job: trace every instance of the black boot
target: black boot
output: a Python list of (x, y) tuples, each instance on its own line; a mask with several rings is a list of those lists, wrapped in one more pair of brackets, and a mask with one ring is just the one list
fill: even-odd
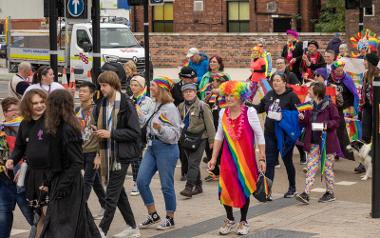
[(186, 185), (184, 191), (183, 189), (180, 193), (181, 195), (186, 197), (191, 198), (193, 194), (193, 186), (191, 185)]
[(202, 185), (196, 185), (192, 193), (192, 195), (196, 195), (202, 193), (203, 193)]

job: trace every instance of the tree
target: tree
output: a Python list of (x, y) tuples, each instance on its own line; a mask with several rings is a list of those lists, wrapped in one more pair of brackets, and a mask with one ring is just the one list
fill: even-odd
[(315, 26), (315, 30), (321, 32), (344, 32), (345, 30), (345, 1), (343, 0), (327, 0), (322, 6), (320, 17), (317, 21), (316, 25)]

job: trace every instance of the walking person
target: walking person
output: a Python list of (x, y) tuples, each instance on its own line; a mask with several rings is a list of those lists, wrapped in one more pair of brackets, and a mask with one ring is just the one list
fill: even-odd
[[(198, 95), (201, 100), (204, 100), (206, 96), (210, 93), (212, 81), (213, 81), (212, 76), (216, 74), (224, 73), (224, 64), (223, 60), (220, 56), (216, 55), (213, 56), (209, 58), (209, 66), (208, 71), (202, 78), (198, 86), (198, 91), (199, 91)], [(229, 80), (230, 78), (229, 74), (224, 74), (228, 77)]]
[(208, 71), (209, 63), (209, 59), (207, 55), (203, 52), (201, 52), (196, 48), (190, 48), (187, 53), (186, 58), (188, 58), (189, 62), (188, 66), (192, 68), (195, 71), (198, 78), (197, 77), (197, 82), (194, 82), (198, 84), (199, 84), (204, 75)]
[(50, 199), (47, 187), (50, 181), (50, 168), (49, 140), (45, 126), (45, 118), (44, 116), (46, 108), (47, 93), (40, 89), (34, 89), (25, 93), (20, 105), (21, 113), (24, 119), (20, 124), (13, 153), (7, 161), (5, 166), (9, 169), (13, 169), (23, 158), (27, 158), (27, 162), (28, 166), (25, 178), (25, 192), (26, 198), (34, 213), (39, 216), (38, 224), (36, 224), (36, 237), (39, 237), (41, 233), (46, 215), (47, 206)]
[(141, 153), (141, 145), (140, 147), (141, 133), (137, 113), (132, 101), (124, 94), (120, 92), (121, 87), (119, 78), (115, 72), (109, 71), (99, 74), (98, 81), (101, 91), (104, 96), (99, 105), (99, 111), (97, 123), (96, 134), (99, 138), (99, 144), (100, 150), (98, 156), (100, 156), (102, 169), (102, 174), (106, 175), (106, 203), (104, 216), (99, 225), (101, 234), (104, 236), (108, 233), (110, 226), (113, 220), (116, 209), (118, 207), (123, 217), (125, 222), (129, 227), (113, 237), (140, 237), (140, 233), (135, 221), (135, 219), (123, 185), (129, 165), (134, 161), (138, 160)]
[(172, 79), (162, 76), (153, 79), (151, 86), (151, 95), (155, 103), (155, 109), (152, 117), (147, 122), (147, 135), (148, 145), (143, 157), (140, 167), (137, 179), (137, 183), (140, 193), (148, 212), (147, 219), (139, 225), (141, 229), (149, 228), (159, 223), (161, 219), (156, 210), (155, 203), (150, 187), (151, 181), (156, 172), (158, 171), (165, 203), (166, 215), (162, 222), (155, 228), (162, 230), (173, 228), (175, 226), (174, 215), (176, 208), (176, 197), (174, 187), (174, 174), (176, 165), (179, 155), (178, 141), (180, 137), (182, 124), (180, 115), (176, 107), (173, 102), (170, 92), (173, 86)]
[[(265, 172), (266, 167), (265, 160), (265, 142), (259, 119), (255, 109), (244, 106), (244, 101), (249, 99), (250, 93), (249, 87), (247, 83), (235, 81), (229, 81), (222, 84), (220, 88), (221, 94), (225, 97), (227, 108), (220, 111), (220, 118), (214, 144), (213, 156), (208, 165), (209, 170), (214, 169), (220, 151), (222, 151), (220, 168), (219, 191), (219, 199), (226, 211), (227, 217), (224, 222), (223, 226), (219, 229), (219, 234), (226, 235), (230, 233), (235, 227), (235, 221), (233, 215), (233, 208), (240, 208), (241, 218), (236, 230), (238, 235), (246, 235), (249, 231), (249, 226), (247, 222), (247, 215), (249, 207), (251, 194), (255, 191), (259, 172)], [(256, 160), (255, 143), (259, 149), (258, 162)]]
[(275, 132), (275, 122), (282, 120), (282, 110), (288, 110), (292, 111), (296, 110), (295, 104), (296, 105), (300, 103), (299, 99), (295, 93), (291, 89), (286, 86), (286, 80), (283, 74), (277, 74), (275, 73), (273, 77), (273, 89), (265, 95), (258, 105), (254, 105), (258, 113), (266, 112), (267, 116), (265, 120), (264, 129), (264, 133), (266, 145), (265, 149), (266, 157), (266, 176), (274, 182), (275, 168), (275, 163), (280, 153), (287, 172), (289, 185), (288, 190), (284, 195), (285, 198), (290, 198), (294, 196), (296, 191), (295, 174), (295, 170), (293, 162), (293, 152), (294, 144), (287, 144), (283, 147), (281, 152), (279, 149), (279, 142)]
[(101, 178), (100, 172), (98, 167), (101, 163), (100, 158), (96, 156), (98, 149), (98, 139), (96, 135), (95, 135), (91, 126), (96, 124), (94, 116), (95, 110), (95, 105), (93, 101), (94, 94), (96, 90), (96, 86), (92, 82), (83, 81), (79, 86), (79, 94), (80, 106), (75, 109), (76, 116), (77, 116), (81, 123), (81, 128), (83, 144), (84, 170), (84, 195), (85, 201), (87, 201), (93, 188), (98, 200), (101, 207), (101, 211), (98, 215), (94, 216), (94, 219), (102, 219), (104, 214), (105, 206), (105, 193)]
[(303, 53), (303, 45), (302, 41), (299, 40), (299, 33), (294, 30), (290, 29), (286, 31), (287, 37), (287, 43), (283, 48), (281, 55), (286, 61), (286, 66), (289, 71), (294, 73), (297, 77), (300, 81), (301, 80), (301, 76), (300, 67), (301, 62)]
[[(310, 196), (310, 191), (318, 171), (318, 165), (321, 166), (322, 175), (325, 179), (326, 185), (326, 192), (319, 200), (319, 202), (330, 202), (335, 200), (334, 188), (335, 178), (333, 169), (336, 154), (340, 153), (339, 142), (336, 131), (339, 126), (340, 118), (338, 111), (335, 105), (327, 95), (326, 97), (326, 88), (324, 84), (320, 82), (315, 82), (310, 85), (309, 94), (313, 104), (313, 109), (299, 114), (300, 124), (305, 127), (304, 143), (304, 147), (307, 152), (307, 162), (306, 185), (303, 193), (296, 195), (296, 199), (302, 203), (309, 204)], [(321, 131), (316, 129), (318, 124), (322, 125)], [(326, 133), (326, 137), (322, 139), (322, 133)], [(323, 153), (327, 155), (324, 157)]]
[[(146, 123), (146, 122), (153, 113), (154, 109), (154, 103), (152, 99), (146, 95), (146, 80), (141, 76), (137, 75), (132, 78), (130, 82), (130, 88), (133, 95), (131, 98), (135, 105), (136, 110), (139, 118), (139, 122), (141, 129)], [(138, 173), (142, 158), (142, 153), (138, 160), (132, 162), (132, 171), (134, 184), (133, 188), (131, 192), (131, 196), (137, 196), (140, 194), (136, 183)], [(141, 145), (142, 149), (141, 151), (146, 148), (146, 143)], [(141, 136), (146, 136), (145, 134)]]
[(326, 64), (324, 58), (320, 52), (319, 51), (319, 45), (317, 41), (313, 40), (312, 40), (308, 42), (308, 46), (307, 50), (302, 56), (302, 60), (300, 66), (300, 71), (302, 75), (301, 82), (306, 84), (309, 80), (313, 80), (314, 76), (314, 71), (318, 68), (322, 67), (326, 67)]
[(29, 80), (28, 78), (32, 69), (31, 63), (23, 61), (25, 62), (21, 62), (18, 66), (18, 73), (15, 74), (9, 82), (8, 87), (9, 96), (15, 97), (20, 100), (21, 100), (22, 97), (26, 89), (30, 86)]
[(49, 192), (49, 196), (50, 200), (47, 207), (46, 217), (41, 237), (47, 237), (62, 238), (67, 237), (80, 238), (101, 237), (87, 205), (84, 195), (83, 178), (81, 172), (83, 165), (82, 142), (81, 126), (75, 115), (74, 108), (74, 101), (71, 93), (65, 90), (56, 90), (49, 95), (46, 105), (45, 126), (47, 134), (41, 136), (48, 137), (49, 167), (49, 179), (47, 184), (42, 188)]
[[(182, 142), (181, 145), (188, 162), (188, 167), (187, 180), (185, 189), (180, 192), (181, 195), (190, 198), (194, 195), (199, 194), (203, 192), (201, 178), (200, 165), (207, 141), (211, 149), (213, 148), (214, 139), (215, 135), (215, 131), (212, 112), (208, 105), (197, 98), (197, 84), (186, 84), (182, 86), (182, 90), (185, 101), (178, 106), (178, 109), (181, 115), (184, 125), (181, 138)], [(198, 141), (195, 146), (194, 144), (189, 145), (186, 141), (187, 136), (194, 138)]]
[[(1, 131), (0, 140), (2, 147), (0, 151), (0, 237), (10, 237), (13, 221), (13, 212), (17, 204), (29, 225), (33, 226), (33, 212), (26, 199), (25, 194), (25, 189), (23, 185), (24, 182), (22, 178), (25, 174), (21, 168), (26, 166), (26, 162), (22, 161), (17, 165), (15, 171), (8, 170), (5, 166), (5, 161), (13, 151), (16, 135), (17, 137), (17, 132), (22, 119), (19, 114), (19, 100), (14, 97), (6, 97), (1, 102), (1, 106), (5, 119), (2, 124), (3, 128)], [(18, 179), (14, 180), (16, 176)]]
[(49, 66), (41, 66), (35, 73), (33, 76), (32, 85), (29, 86), (25, 91), (25, 93), (33, 89), (39, 89), (43, 90), (48, 94), (49, 94), (55, 90), (60, 89), (64, 89), (64, 87), (60, 84), (56, 82), (54, 82), (54, 74), (53, 69)]

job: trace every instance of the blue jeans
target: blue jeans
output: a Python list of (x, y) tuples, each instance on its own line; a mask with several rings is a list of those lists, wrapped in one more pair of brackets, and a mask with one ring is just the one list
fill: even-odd
[(106, 196), (105, 191), (101, 182), (101, 178), (99, 172), (100, 171), (93, 169), (94, 165), (93, 163), (96, 156), (96, 153), (83, 153), (84, 159), (84, 197), (87, 202), (93, 187), (94, 191), (98, 198), (100, 204), (102, 208), (105, 208), (105, 198)]
[(16, 203), (17, 203), (21, 211), (29, 224), (32, 225), (33, 223), (33, 213), (31, 208), (28, 204), (25, 197), (25, 193), (17, 193), (16, 185), (11, 181), (7, 179), (0, 178), (0, 238), (9, 237), (12, 226), (13, 220), (13, 211), (15, 207)]
[[(275, 163), (277, 159), (278, 161), (279, 151), (277, 147), (277, 140), (275, 136), (270, 134), (265, 134), (265, 142), (266, 164), (266, 171), (265, 175), (274, 182), (275, 168)], [(289, 151), (284, 157), (282, 157), (287, 172), (289, 184), (289, 187), (295, 188), (295, 168), (293, 162), (293, 152), (294, 144), (293, 146)]]
[(169, 212), (174, 212), (176, 209), (176, 197), (174, 187), (174, 174), (177, 161), (179, 154), (178, 144), (166, 144), (158, 140), (153, 140), (152, 145), (147, 148), (143, 157), (138, 174), (137, 179), (137, 185), (141, 196), (146, 206), (153, 205), (154, 203), (154, 199), (150, 188), (150, 184), (153, 176), (158, 170), (161, 184), (161, 189), (164, 196), (166, 211)]

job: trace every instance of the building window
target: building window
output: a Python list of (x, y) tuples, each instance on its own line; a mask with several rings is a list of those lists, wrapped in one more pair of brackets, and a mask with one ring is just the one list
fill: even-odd
[(155, 6), (153, 8), (153, 32), (172, 32), (174, 31), (173, 22), (173, 3), (171, 2), (169, 3), (164, 3), (163, 5)]
[(371, 16), (371, 17), (375, 16), (375, 7), (373, 4), (372, 7), (366, 8), (363, 9), (364, 13), (364, 16)]
[(249, 32), (249, 21), (250, 19), (249, 2), (245, 1), (233, 1), (229, 2), (228, 3), (228, 18), (227, 31), (230, 32)]

